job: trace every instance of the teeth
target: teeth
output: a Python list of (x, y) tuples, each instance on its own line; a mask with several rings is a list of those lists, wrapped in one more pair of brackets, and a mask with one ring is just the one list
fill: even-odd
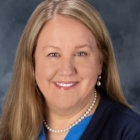
[(76, 83), (66, 83), (68, 84), (60, 83), (55, 83), (59, 86), (64, 87), (69, 87), (74, 85)]

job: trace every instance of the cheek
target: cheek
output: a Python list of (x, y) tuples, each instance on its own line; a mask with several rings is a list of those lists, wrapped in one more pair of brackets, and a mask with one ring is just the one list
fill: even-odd
[(87, 90), (93, 89), (95, 86), (97, 82), (98, 76), (100, 73), (100, 63), (97, 62), (99, 61), (88, 61), (90, 62), (86, 63), (81, 72), (81, 76), (82, 75), (85, 82), (84, 83)]
[(56, 65), (50, 64), (42, 60), (43, 61), (38, 61), (40, 60), (36, 61), (35, 68), (35, 72), (36, 80), (39, 82), (43, 82), (47, 80), (49, 81), (49, 79), (50, 81), (55, 74), (56, 72)]
[(54, 66), (46, 64), (47, 63), (43, 63), (43, 61), (39, 62), (40, 61), (36, 61), (35, 72), (35, 78), (38, 86), (43, 95), (46, 96), (46, 90), (47, 92), (50, 86), (50, 84), (56, 72), (55, 68), (54, 67)]
[(101, 65), (99, 61), (97, 60), (99, 59), (90, 59), (86, 61), (82, 61), (78, 66), (79, 68), (78, 69), (79, 73), (82, 73), (80, 74), (86, 77), (90, 77), (91, 78), (95, 76), (95, 77), (99, 75), (101, 71)]

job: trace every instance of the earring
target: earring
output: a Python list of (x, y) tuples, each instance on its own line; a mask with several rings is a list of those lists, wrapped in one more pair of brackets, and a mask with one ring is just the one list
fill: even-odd
[(101, 85), (101, 80), (100, 82), (101, 78), (101, 74), (100, 76), (99, 74), (97, 82), (97, 86), (100, 87)]

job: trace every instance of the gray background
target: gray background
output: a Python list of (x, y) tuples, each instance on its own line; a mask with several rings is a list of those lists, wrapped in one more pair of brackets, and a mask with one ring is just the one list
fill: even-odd
[[(124, 93), (126, 97), (130, 104), (135, 105), (134, 110), (140, 113), (140, 93), (139, 95), (140, 87), (140, 78), (139, 74), (140, 68), (140, 28), (140, 0), (89, 0), (90, 3), (93, 4), (102, 16), (110, 32), (113, 43), (119, 71), (121, 81)], [(0, 112), (1, 112), (3, 101), (11, 79), (14, 60), (16, 50), (18, 42), (25, 25), (29, 17), (36, 6), (41, 0), (0, 0)]]

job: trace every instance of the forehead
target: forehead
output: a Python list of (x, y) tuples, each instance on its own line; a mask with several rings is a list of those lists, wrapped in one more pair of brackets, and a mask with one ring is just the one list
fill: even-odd
[(86, 44), (96, 44), (96, 41), (94, 36), (90, 30), (81, 22), (80, 21), (70, 17), (60, 16), (56, 16), (45, 24), (39, 35), (38, 39), (37, 44), (44, 43), (53, 44), (51, 43), (58, 45), (64, 43), (70, 44), (75, 43), (75, 45), (79, 43), (82, 43), (79, 45)]

